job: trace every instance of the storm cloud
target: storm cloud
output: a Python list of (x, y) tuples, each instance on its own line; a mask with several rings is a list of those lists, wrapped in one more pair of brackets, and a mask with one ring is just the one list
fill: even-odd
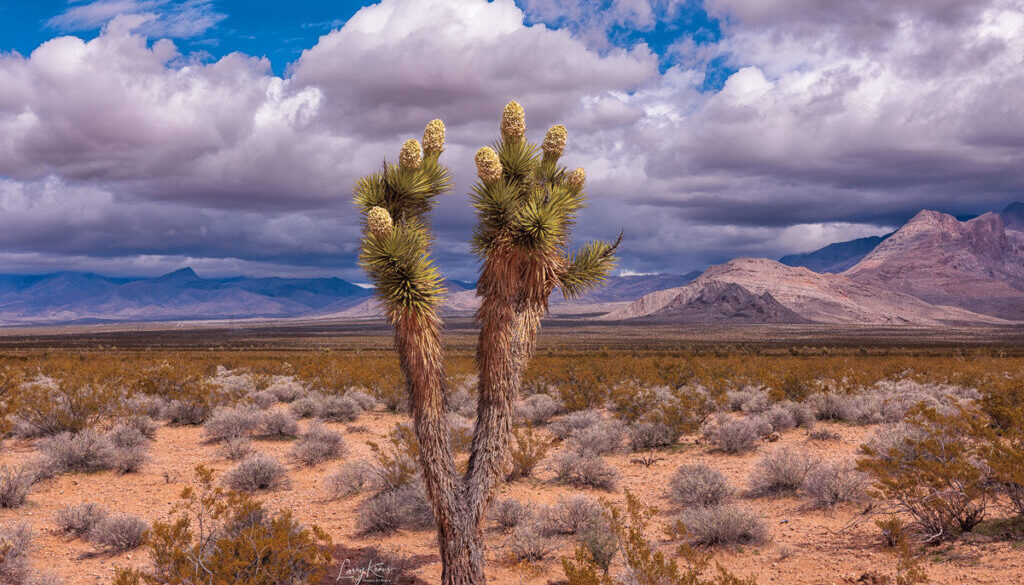
[[(1024, 9), (1016, 0), (940, 1), (706, 0), (702, 8), (720, 24), (720, 39), (698, 43), (682, 34), (662, 56), (641, 41), (625, 47), (608, 40), (610, 26), (655, 27), (659, 18), (679, 18), (681, 2), (612, 2), (602, 14), (583, 2), (525, 2), (522, 9), (509, 0), (386, 0), (364, 9), (310, 47), (278, 77), (264, 59), (236, 53), (214, 60), (181, 53), (156, 24), (176, 21), (156, 4), (111, 12), (100, 36), (88, 41), (72, 36), (55, 37), (27, 55), (0, 53), (0, 176), (0, 271), (84, 269), (123, 274), (153, 274), (190, 264), (205, 274), (333, 274), (360, 281), (355, 263), (356, 219), (349, 197), (353, 181), (395, 156), (403, 139), (419, 135), (426, 120), (441, 116), (448, 126), (447, 160), (458, 184), (437, 210), (438, 254), (449, 276), (472, 279), (475, 268), (467, 243), (474, 220), (465, 195), (473, 180), (472, 152), (495, 139), (501, 108), (510, 98), (524, 103), (530, 137), (539, 140), (550, 123), (565, 123), (570, 132), (565, 164), (586, 167), (591, 203), (581, 217), (579, 238), (612, 237), (624, 229), (623, 270), (682, 272), (740, 255), (777, 255), (813, 249), (832, 241), (885, 233), (923, 207), (964, 214), (997, 209), (1024, 194)], [(703, 82), (713, 62), (731, 71), (721, 88), (708, 89)], [(213, 19), (206, 2), (190, 4)]]

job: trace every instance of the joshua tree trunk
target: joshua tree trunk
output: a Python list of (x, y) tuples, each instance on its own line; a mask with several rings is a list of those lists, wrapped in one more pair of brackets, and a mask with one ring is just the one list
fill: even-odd
[(438, 161), (443, 150), (445, 129), (439, 119), (428, 124), (421, 144), (409, 139), (402, 147), (398, 165), (385, 164), (382, 171), (359, 180), (355, 189), (356, 204), (365, 214), (360, 263), (372, 278), (388, 320), (394, 326), (396, 346), (409, 395), (426, 493), (434, 512), (442, 564), (442, 585), (481, 585), (485, 583), (483, 529), (487, 509), (505, 470), (513, 411), (524, 369), (533, 353), (542, 316), (546, 314), (548, 297), (556, 286), (571, 297), (604, 280), (614, 263), (613, 253), (619, 243), (594, 243), (573, 254), (566, 251), (569, 230), (583, 201), (584, 170), (568, 171), (557, 164), (565, 144), (566, 130), (558, 124), (545, 135), (542, 151), (525, 140), (525, 120), (521, 106), (511, 101), (504, 110), (497, 152), (489, 147), (481, 148), (475, 157), (480, 181), (474, 188), (473, 198), (479, 220), (472, 247), (485, 260), (476, 291), (482, 302), (476, 316), (481, 328), (476, 357), (480, 375), (476, 425), (466, 473), (457, 474), (445, 409), (446, 392), (438, 312), (444, 291), (428, 250), (432, 239), (426, 218), (439, 194), (450, 189), (450, 174)]

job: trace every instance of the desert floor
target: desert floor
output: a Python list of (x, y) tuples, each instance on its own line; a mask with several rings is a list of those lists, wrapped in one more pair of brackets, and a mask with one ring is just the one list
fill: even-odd
[[(121, 475), (114, 472), (62, 475), (35, 485), (24, 508), (0, 510), (0, 524), (22, 519), (32, 525), (37, 535), (32, 560), (37, 568), (55, 572), (70, 585), (109, 582), (118, 566), (140, 566), (149, 559), (142, 549), (114, 556), (87, 556), (96, 549), (85, 541), (66, 538), (55, 529), (54, 513), (64, 505), (95, 501), (112, 510), (136, 514), (150, 521), (167, 517), (182, 488), (191, 484), (194, 466), (202, 463), (221, 473), (235, 465), (220, 455), (218, 446), (203, 441), (203, 428), (162, 426), (150, 446), (150, 460), (140, 473)], [(796, 497), (741, 499), (741, 504), (756, 510), (768, 523), (772, 540), (764, 546), (712, 551), (715, 560), (739, 575), (756, 575), (758, 583), (811, 584), (875, 583), (871, 575), (893, 576), (898, 558), (880, 543), (878, 528), (869, 520), (857, 521), (860, 509), (844, 507), (828, 512), (806, 510), (804, 502)], [(660, 507), (657, 522), (666, 527), (675, 513), (666, 496), (670, 475), (683, 463), (704, 462), (722, 471), (742, 491), (752, 466), (771, 445), (761, 445), (757, 452), (741, 455), (716, 454), (691, 435), (647, 468), (632, 453), (607, 456), (621, 474), (620, 488), (614, 493), (555, 485), (552, 472), (542, 463), (535, 477), (502, 486), (500, 497), (512, 497), (541, 504), (553, 502), (562, 494), (582, 493), (621, 504), (624, 487), (639, 495), (646, 504)], [(401, 550), (415, 567), (415, 575), (430, 583), (439, 582), (440, 568), (432, 531), (402, 532), (384, 537), (359, 535), (355, 519), (364, 496), (328, 502), (321, 482), (341, 461), (332, 461), (309, 469), (290, 462), (291, 488), (258, 494), (269, 508), (291, 508), (302, 521), (317, 524), (328, 531), (338, 548), (338, 564), (359, 549), (376, 544)], [(1024, 553), (1019, 542), (999, 541), (983, 535), (971, 535), (955, 542), (926, 549), (924, 568), (933, 584), (984, 583), (1001, 584), (1024, 583)], [(550, 583), (565, 579), (559, 558), (571, 554), (573, 545), (569, 539), (558, 540), (558, 549), (542, 561), (526, 565), (512, 562), (504, 542), (507, 537), (491, 524), (487, 532), (488, 577), (492, 583)], [(818, 423), (841, 434), (842, 441), (812, 442), (804, 429), (788, 430), (777, 444), (807, 449), (823, 461), (855, 458), (858, 446), (868, 437), (873, 427)], [(364, 412), (355, 423), (327, 425), (344, 433), (349, 451), (344, 460), (369, 459), (368, 441), (381, 441), (394, 426), (408, 417), (379, 411)], [(10, 439), (0, 451), (0, 464), (22, 463), (37, 455), (30, 441)], [(291, 441), (256, 440), (256, 449), (287, 461)], [(654, 525), (650, 536), (667, 551), (676, 545)], [(338, 582), (336, 567), (324, 582)]]

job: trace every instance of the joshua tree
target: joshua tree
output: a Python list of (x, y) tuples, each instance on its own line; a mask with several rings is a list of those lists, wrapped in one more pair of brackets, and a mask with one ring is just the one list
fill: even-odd
[(570, 298), (605, 280), (614, 263), (614, 252), (620, 242), (594, 242), (571, 254), (568, 250), (569, 232), (584, 201), (584, 169), (569, 171), (558, 164), (568, 135), (561, 124), (549, 129), (540, 148), (525, 139), (525, 117), (521, 105), (511, 101), (505, 108), (501, 122), (501, 139), (492, 146), (480, 148), (475, 157), (479, 179), (471, 195), (479, 222), (473, 236), (473, 250), (483, 261), (476, 291), (482, 302), (475, 316), (481, 328), (476, 356), (480, 377), (476, 425), (467, 469), (461, 475), (456, 469), (445, 412), (445, 393), (439, 310), (444, 292), (439, 274), (430, 255), (431, 236), (428, 217), (437, 196), (451, 189), (450, 173), (438, 160), (444, 148), (445, 127), (439, 119), (426, 124), (422, 146), (413, 138), (403, 144), (397, 165), (385, 163), (382, 170), (356, 182), (355, 203), (363, 214), (365, 227), (360, 262), (372, 279), (388, 321), (394, 326), (396, 347), (409, 394), (416, 435), (420, 445), (422, 474), (436, 520), (445, 585), (485, 583), (482, 527), (486, 512), (505, 467), (512, 413), (523, 370), (533, 352), (541, 318), (547, 313), (549, 296), (556, 287)]

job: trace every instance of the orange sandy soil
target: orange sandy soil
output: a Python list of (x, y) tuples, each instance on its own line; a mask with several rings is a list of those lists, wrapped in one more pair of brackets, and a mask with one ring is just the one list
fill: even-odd
[[(94, 550), (88, 542), (70, 539), (57, 532), (53, 517), (61, 506), (96, 501), (112, 511), (135, 514), (151, 521), (167, 517), (182, 488), (191, 483), (193, 468), (201, 462), (222, 474), (234, 465), (219, 454), (217, 446), (203, 442), (201, 427), (161, 427), (150, 447), (150, 461), (140, 473), (121, 475), (111, 472), (63, 475), (34, 487), (24, 508), (0, 510), (0, 523), (27, 520), (37, 533), (32, 558), (35, 567), (56, 572), (70, 585), (109, 583), (117, 566), (142, 566), (149, 556), (141, 550), (113, 556), (79, 557)], [(756, 509), (768, 523), (772, 541), (759, 547), (712, 551), (716, 560), (739, 575), (756, 574), (760, 584), (829, 584), (856, 583), (868, 571), (892, 577), (898, 559), (880, 545), (878, 530), (870, 520), (848, 526), (859, 510), (847, 507), (827, 512), (806, 510), (796, 496), (771, 499), (740, 500), (740, 504)], [(770, 445), (760, 445), (758, 452), (739, 456), (716, 453), (687, 436), (676, 450), (660, 453), (661, 460), (646, 468), (628, 454), (607, 457), (621, 473), (621, 488), (615, 493), (570, 488), (553, 484), (553, 473), (542, 464), (537, 477), (502, 486), (500, 496), (551, 504), (562, 494), (583, 493), (621, 503), (623, 486), (640, 496), (644, 502), (662, 509), (649, 535), (667, 550), (675, 549), (660, 527), (670, 525), (674, 510), (667, 498), (669, 479), (678, 465), (702, 461), (724, 472), (738, 489), (745, 488), (748, 472)], [(376, 545), (395, 548), (417, 559), (415, 574), (430, 583), (439, 583), (440, 569), (432, 531), (402, 532), (385, 537), (360, 535), (356, 527), (357, 510), (364, 496), (327, 502), (321, 481), (339, 464), (336, 460), (310, 469), (290, 463), (291, 489), (259, 494), (269, 508), (291, 508), (300, 520), (321, 525), (336, 543), (353, 549)], [(1018, 543), (971, 537), (930, 549), (924, 567), (933, 584), (985, 583), (998, 584), (1024, 583), (1024, 553)], [(490, 582), (500, 584), (557, 582), (565, 578), (558, 558), (571, 554), (573, 545), (569, 539), (559, 539), (557, 550), (542, 562), (522, 566), (511, 562), (504, 544), (505, 536), (492, 525), (487, 530), (487, 569)], [(804, 430), (788, 431), (777, 444), (809, 449), (823, 461), (855, 458), (857, 446), (867, 438), (871, 429), (837, 424), (828, 426), (842, 435), (841, 442), (808, 442)], [(345, 433), (349, 460), (369, 457), (368, 440), (381, 440), (404, 416), (370, 411), (353, 424), (368, 428), (369, 432), (347, 432), (348, 423), (327, 425)], [(31, 442), (7, 440), (0, 451), (0, 464), (20, 463), (36, 456)], [(256, 441), (256, 449), (287, 461), (291, 441)]]

